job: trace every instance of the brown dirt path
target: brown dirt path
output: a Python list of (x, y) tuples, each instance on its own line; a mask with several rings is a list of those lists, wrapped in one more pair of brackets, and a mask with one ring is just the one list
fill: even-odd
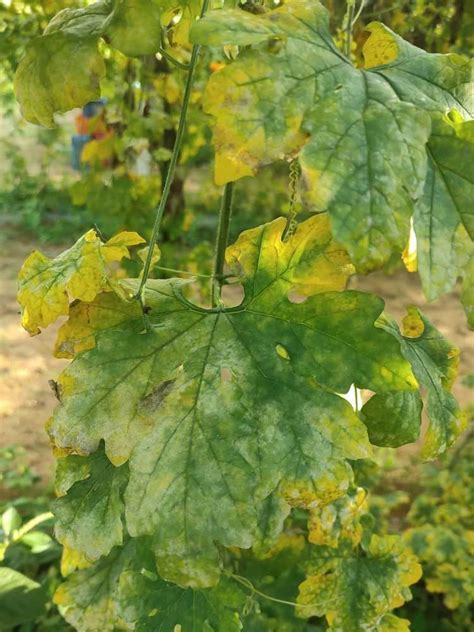
[[(19, 325), (19, 310), (16, 301), (16, 276), (23, 261), (36, 245), (30, 242), (9, 240), (3, 242), (0, 257), (0, 285), (1, 289), (0, 326), (0, 446), (19, 444), (26, 448), (31, 466), (41, 475), (44, 482), (50, 481), (53, 470), (53, 461), (47, 437), (44, 431), (44, 423), (51, 414), (56, 401), (47, 380), (55, 378), (68, 361), (52, 358), (51, 353), (58, 327), (52, 326), (38, 336), (31, 338)], [(434, 304), (426, 305), (416, 276), (401, 270), (391, 277), (379, 273), (353, 280), (352, 288), (377, 293), (385, 299), (388, 311), (399, 319), (404, 317), (406, 305), (414, 304), (421, 308), (440, 330), (446, 336), (463, 350), (461, 362), (461, 376), (474, 371), (474, 335), (467, 328), (463, 312), (455, 295), (448, 296)], [(455, 394), (464, 406), (472, 401), (472, 391), (458, 382), (455, 387)], [(48, 254), (55, 254), (62, 249), (57, 247), (42, 248)]]

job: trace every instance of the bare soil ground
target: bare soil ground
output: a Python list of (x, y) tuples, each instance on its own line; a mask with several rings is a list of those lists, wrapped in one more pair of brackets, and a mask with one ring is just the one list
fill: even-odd
[[(52, 358), (51, 351), (54, 343), (57, 327), (52, 326), (38, 336), (32, 338), (20, 327), (18, 306), (16, 302), (16, 276), (24, 259), (38, 245), (25, 241), (4, 241), (0, 253), (0, 446), (15, 444), (25, 447), (32, 467), (40, 474), (44, 483), (50, 482), (53, 470), (53, 461), (49, 444), (43, 427), (57, 402), (47, 380), (55, 378), (68, 362)], [(375, 293), (385, 298), (388, 311), (400, 320), (404, 315), (406, 306), (412, 304), (419, 306), (441, 331), (448, 338), (463, 350), (461, 361), (461, 376), (474, 371), (474, 336), (467, 328), (463, 311), (454, 293), (429, 306), (425, 302), (416, 276), (401, 270), (389, 278), (381, 272), (352, 281), (352, 288)], [(472, 392), (458, 381), (454, 390), (461, 403), (466, 406), (472, 399)], [(47, 254), (55, 254), (62, 249), (57, 247), (42, 249)]]

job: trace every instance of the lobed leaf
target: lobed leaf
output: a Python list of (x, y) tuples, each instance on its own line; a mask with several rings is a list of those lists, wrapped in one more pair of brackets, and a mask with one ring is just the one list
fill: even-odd
[(216, 183), (222, 184), (256, 172), (260, 166), (298, 154), (302, 172), (303, 199), (312, 211), (329, 211), (336, 240), (345, 246), (358, 269), (366, 271), (379, 267), (388, 260), (393, 250), (402, 251), (407, 241), (414, 203), (422, 194), (427, 168), (426, 144), (430, 136), (432, 114), (455, 108), (466, 118), (470, 111), (470, 62), (457, 55), (431, 55), (405, 42), (381, 24), (374, 23), (369, 26), (371, 34), (364, 48), (368, 68), (357, 69), (338, 51), (330, 36), (328, 13), (319, 2), (293, 0), (272, 11), (255, 15), (236, 10), (213, 11), (194, 25), (191, 33), (193, 41), (206, 45), (236, 45), (252, 47), (241, 51), (236, 61), (211, 76), (205, 93), (204, 108), (215, 118), (214, 139), (216, 154)]
[(47, 257), (38, 251), (34, 251), (25, 261), (20, 271), (18, 279), (19, 283), (18, 301), (22, 308), (22, 325), (32, 335), (40, 334), (40, 328), (46, 327), (55, 321), (59, 316), (68, 314), (70, 301), (76, 299), (91, 303), (100, 292), (116, 287), (109, 272), (107, 264), (129, 256), (128, 247), (145, 242), (137, 233), (122, 232), (104, 244), (99, 238), (94, 230), (90, 230), (69, 249), (53, 259)]
[[(136, 314), (94, 332), (94, 348), (78, 355), (59, 378), (61, 401), (48, 429), (55, 447), (85, 455), (96, 451), (103, 440), (107, 457), (116, 467), (129, 460), (130, 477), (124, 495), (127, 532), (134, 537), (151, 534), (161, 577), (195, 587), (215, 585), (220, 576), (217, 543), (245, 548), (266, 539), (265, 520), (281, 526), (281, 508), (271, 509), (266, 499), (277, 490), (290, 505), (308, 507), (326, 503), (344, 494), (353, 478), (347, 459), (363, 458), (371, 454), (365, 428), (348, 403), (335, 393), (347, 391), (351, 383), (377, 391), (414, 390), (417, 385), (409, 365), (400, 353), (399, 342), (374, 324), (384, 305), (373, 296), (350, 291), (317, 293), (298, 305), (287, 298), (293, 288), (309, 293), (329, 289), (311, 281), (311, 271), (332, 266), (335, 286), (339, 288), (349, 272), (347, 256), (331, 242), (325, 216), (303, 223), (285, 243), (281, 241), (285, 221), (281, 219), (244, 234), (228, 252), (228, 261), (241, 268), (246, 297), (240, 307), (203, 309), (189, 303), (181, 294), (182, 280), (150, 281), (145, 297), (151, 329), (146, 333)], [(85, 491), (93, 482), (89, 479), (70, 488)], [(137, 283), (126, 283), (131, 295), (136, 294)], [(309, 247), (304, 255), (302, 243)]]
[[(398, 536), (383, 536), (372, 535), (370, 542), (362, 552), (347, 545), (341, 545), (337, 551), (329, 547), (315, 547), (308, 565), (308, 577), (300, 586), (298, 601), (297, 615), (306, 618), (313, 616), (326, 616), (331, 632), (351, 632), (355, 630), (368, 630), (393, 629), (394, 621), (392, 617), (386, 619), (393, 609), (399, 607), (412, 597), (408, 587), (419, 580), (421, 576), (421, 568), (413, 555), (405, 551)], [(396, 621), (399, 629), (404, 629), (401, 621)]]
[[(420, 311), (413, 307), (409, 309), (410, 323), (410, 331), (413, 326), (413, 318), (419, 323), (415, 337), (401, 333), (394, 321), (384, 318), (380, 320), (380, 326), (389, 331), (400, 340), (402, 353), (412, 366), (414, 374), (427, 393), (427, 411), (430, 422), (421, 455), (427, 459), (435, 458), (447, 450), (466, 427), (466, 417), (450, 390), (457, 373), (459, 361), (459, 350), (446, 340), (442, 335)], [(368, 413), (369, 427), (374, 424), (374, 412), (369, 401), (364, 411)], [(384, 445), (395, 441), (386, 435), (386, 431), (381, 427)], [(409, 418), (405, 422), (415, 429), (418, 425), (418, 420), (414, 425)], [(387, 412), (387, 400), (382, 400), (382, 406)]]
[[(85, 459), (77, 456), (66, 457), (67, 464), (62, 468), (67, 469), (72, 468), (76, 478), (81, 477), (67, 490), (67, 494), (56, 500), (51, 507), (56, 518), (55, 529), (56, 537), (62, 544), (83, 554), (88, 562), (95, 561), (100, 557), (108, 554), (115, 545), (121, 545), (123, 541), (123, 526), (122, 522), (123, 506), (122, 494), (128, 479), (128, 466), (114, 467), (100, 449)], [(85, 479), (84, 467), (78, 470), (78, 458), (87, 462), (88, 473)]]
[(99, 628), (107, 632), (117, 629), (133, 629), (139, 631), (168, 632), (179, 628), (183, 632), (191, 632), (195, 630), (206, 630), (218, 632), (236, 632), (242, 629), (239, 613), (244, 607), (245, 596), (236, 585), (223, 578), (217, 587), (209, 590), (195, 592), (189, 589), (185, 590), (163, 581), (154, 574), (152, 555), (145, 539), (130, 540), (121, 548), (115, 548), (110, 554), (91, 567), (80, 571), (68, 578), (56, 591), (55, 602), (62, 607), (66, 620), (80, 632), (88, 632)]

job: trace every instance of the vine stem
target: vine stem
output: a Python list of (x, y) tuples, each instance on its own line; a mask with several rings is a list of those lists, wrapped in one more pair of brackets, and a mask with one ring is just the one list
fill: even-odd
[(230, 224), (232, 212), (234, 187), (234, 183), (232, 182), (225, 185), (221, 204), (215, 250), (215, 258), (211, 292), (211, 301), (212, 307), (215, 307), (220, 299), (225, 259), (225, 253), (228, 241)]
[[(192, 49), (191, 58), (189, 64), (188, 72), (178, 126), (174, 145), (159, 204), (157, 209), (148, 251), (143, 270), (142, 279), (136, 297), (144, 309), (143, 293), (149, 276), (153, 255), (154, 246), (157, 241), (161, 227), (163, 217), (166, 207), (174, 177), (183, 137), (196, 68), (201, 46), (196, 43)], [(209, 0), (204, 0), (200, 16), (202, 18), (208, 10)]]
[(346, 28), (345, 49), (345, 53), (349, 60), (351, 59), (352, 37), (352, 32), (354, 21), (355, 0), (347, 0), (347, 11), (346, 18), (347, 16)]

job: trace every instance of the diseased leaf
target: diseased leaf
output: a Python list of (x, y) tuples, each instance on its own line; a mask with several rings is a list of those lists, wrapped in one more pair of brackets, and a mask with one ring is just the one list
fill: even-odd
[[(397, 340), (373, 325), (384, 307), (374, 296), (353, 292), (324, 292), (296, 305), (287, 298), (291, 289), (320, 292), (321, 286), (311, 282), (310, 266), (341, 266), (341, 273), (334, 274), (336, 288), (341, 286), (341, 276), (347, 273), (347, 259), (328, 239), (318, 243), (308, 237), (310, 255), (302, 255), (303, 232), (327, 225), (325, 217), (300, 225), (296, 233), (282, 244), (283, 219), (243, 234), (228, 252), (229, 263), (242, 269), (245, 298), (240, 307), (205, 310), (190, 304), (181, 294), (182, 280), (149, 281), (146, 298), (151, 331), (138, 330), (136, 320), (123, 321), (106, 330), (95, 332), (96, 348), (78, 355), (58, 380), (62, 399), (48, 430), (56, 447), (84, 454), (94, 452), (104, 439), (106, 456), (117, 466), (129, 459), (130, 479), (124, 496), (127, 528), (131, 536), (153, 535), (160, 575), (183, 585), (208, 586), (217, 583), (220, 571), (215, 543), (246, 548), (261, 540), (266, 498), (280, 485), (280, 493), (292, 506), (311, 507), (329, 502), (345, 493), (353, 477), (346, 459), (364, 458), (371, 453), (364, 426), (347, 402), (331, 391), (346, 392), (351, 384), (377, 391), (413, 390), (417, 385), (407, 362), (402, 358)], [(137, 283), (127, 283), (131, 295), (136, 293)]]
[(104, 244), (99, 238), (94, 230), (90, 230), (69, 249), (53, 259), (47, 257), (38, 251), (34, 251), (25, 261), (19, 274), (19, 285), (18, 300), (22, 308), (22, 326), (33, 335), (40, 333), (40, 328), (46, 327), (55, 321), (59, 316), (69, 314), (69, 301), (76, 299), (91, 303), (100, 292), (114, 288), (106, 263), (120, 260), (125, 256), (129, 256), (128, 247), (145, 242), (137, 233), (121, 233)]
[[(401, 100), (410, 102), (422, 109), (434, 112), (446, 112), (454, 108), (459, 110), (464, 118), (472, 117), (474, 110), (472, 91), (471, 60), (456, 53), (442, 54), (433, 54), (411, 44), (380, 23), (373, 22), (366, 27), (371, 34), (364, 46), (363, 52), (367, 68), (382, 78)], [(390, 47), (389, 60), (384, 58)]]
[(375, 445), (394, 448), (416, 441), (419, 437), (421, 422), (422, 401), (418, 391), (403, 391), (391, 393), (376, 394), (365, 403), (361, 411), (361, 417), (367, 428), (370, 441)]
[[(128, 477), (128, 466), (114, 467), (100, 449), (90, 457), (82, 458), (88, 462), (89, 473), (86, 479), (75, 481), (65, 495), (55, 501), (52, 506), (52, 510), (56, 517), (55, 532), (57, 539), (66, 546), (82, 553), (88, 561), (94, 561), (110, 552), (113, 546), (122, 544), (123, 538), (122, 514), (124, 510), (122, 496)], [(81, 457), (72, 456), (64, 458), (63, 470), (68, 468), (70, 460), (75, 477), (84, 476), (83, 470), (78, 468), (78, 461)], [(64, 472), (61, 479), (64, 481)]]
[[(380, 326), (400, 340), (402, 352), (405, 357), (411, 364), (415, 375), (417, 379), (427, 392), (427, 411), (430, 422), (421, 454), (426, 460), (435, 458), (447, 450), (454, 442), (466, 426), (466, 417), (461, 411), (458, 403), (450, 391), (458, 370), (459, 360), (459, 350), (443, 337), (440, 333), (420, 311), (413, 307), (409, 311), (412, 319), (417, 317), (421, 324), (421, 335), (414, 338), (401, 334), (395, 322), (386, 318), (379, 319)], [(384, 436), (383, 441), (390, 440), (390, 437)], [(388, 401), (382, 400), (385, 407)]]
[(238, 614), (245, 604), (245, 596), (235, 583), (223, 578), (217, 587), (209, 590), (192, 592), (160, 580), (154, 572), (153, 554), (149, 551), (147, 540), (129, 540), (123, 548), (115, 548), (108, 557), (102, 559), (96, 564), (71, 576), (60, 586), (55, 595), (55, 602), (63, 608), (66, 620), (80, 632), (88, 632), (99, 629), (109, 632), (119, 628), (132, 629), (143, 632), (171, 632), (178, 628), (184, 632), (192, 632), (196, 630), (214, 630), (218, 632), (237, 632), (243, 628)]
[[(301, 295), (308, 296), (328, 291), (345, 289), (348, 279), (355, 271), (346, 251), (333, 240), (328, 216), (323, 214), (309, 219), (299, 225), (293, 235), (284, 243), (281, 238), (287, 222), (283, 217), (267, 225), (248, 230), (241, 234), (236, 243), (227, 249), (226, 258), (229, 266), (239, 269), (244, 278), (252, 281), (254, 294), (258, 294), (261, 289), (267, 288), (268, 282), (278, 278), (278, 289), (280, 293), (285, 288)], [(260, 258), (265, 259), (265, 266), (260, 266)]]
[(414, 556), (404, 550), (401, 540), (398, 536), (381, 536), (373, 535), (369, 544), (364, 551), (359, 551), (346, 544), (340, 546), (336, 553), (332, 547), (315, 547), (307, 569), (308, 577), (300, 586), (297, 615), (306, 618), (313, 616), (326, 616), (331, 632), (352, 632), (356, 630), (376, 631), (384, 628), (379, 627), (385, 616), (411, 598), (411, 594), (408, 587), (419, 580), (421, 576), (421, 568)]
[(58, 358), (72, 358), (79, 353), (94, 348), (95, 344), (95, 334), (100, 331), (115, 327), (123, 322), (127, 322), (127, 326), (131, 327), (131, 321), (136, 321), (137, 331), (143, 330), (143, 322), (141, 309), (137, 301), (125, 302), (113, 292), (100, 293), (93, 301), (87, 303), (78, 302), (70, 306), (69, 319), (59, 328), (54, 350), (54, 356)]
[[(467, 117), (469, 105), (470, 62), (457, 55), (431, 55), (407, 43), (380, 24), (370, 24), (371, 35), (365, 47), (369, 69), (355, 69), (333, 44), (330, 33), (328, 13), (319, 2), (292, 0), (272, 11), (255, 15), (237, 10), (214, 11), (192, 26), (192, 39), (204, 45), (225, 45), (254, 46), (241, 52), (237, 60), (210, 77), (203, 106), (215, 119), (214, 140), (216, 151), (216, 182), (220, 184), (254, 174), (260, 166), (300, 153), (304, 201), (314, 211), (329, 211), (336, 239), (346, 247), (357, 267), (363, 272), (381, 266), (395, 250), (402, 251), (407, 241), (413, 202), (422, 194), (427, 164), (425, 146), (430, 134), (432, 112), (445, 112), (454, 106)], [(372, 68), (378, 60), (386, 64)]]
[(474, 213), (473, 209), (474, 189), (474, 121), (462, 122), (456, 112), (451, 112), (451, 118), (438, 116), (433, 119), (433, 131), (428, 144), (428, 172), (423, 195), (415, 207), (414, 227), (417, 238), (417, 250), (418, 268), (426, 296), (431, 301), (452, 289), (458, 277), (464, 277), (467, 294), (473, 282), (473, 272), (470, 266), (470, 261), (474, 256)]
[(314, 544), (336, 548), (344, 541), (349, 541), (354, 546), (360, 543), (362, 535), (362, 529), (361, 518), (368, 512), (367, 493), (364, 489), (360, 487), (324, 507), (318, 507), (311, 510), (308, 525), (308, 541)]
[(392, 614), (388, 614), (383, 617), (380, 626), (380, 632), (410, 632), (410, 620), (400, 618)]

